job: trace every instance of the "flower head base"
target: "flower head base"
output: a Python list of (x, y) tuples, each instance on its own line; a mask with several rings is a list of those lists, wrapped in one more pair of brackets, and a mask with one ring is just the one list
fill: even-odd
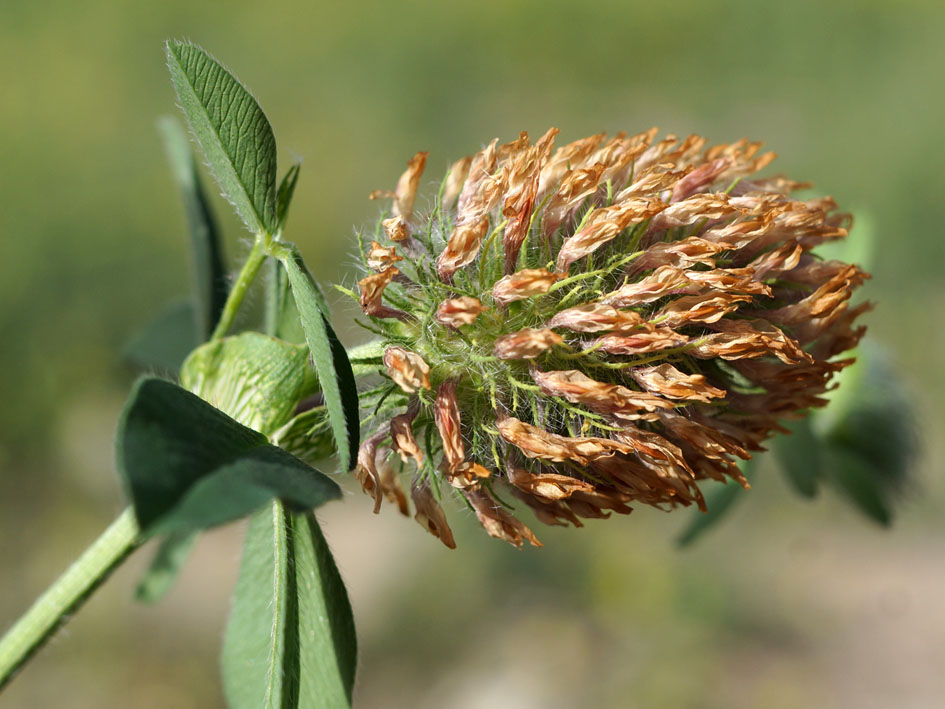
[(656, 129), (630, 137), (597, 135), (554, 149), (554, 128), (532, 145), (526, 134), (503, 146), (496, 141), (450, 168), (430, 213), (413, 212), (426, 154), (415, 155), (394, 191), (373, 194), (393, 198), (392, 215), (380, 222), (373, 240), (361, 247), (366, 276), (360, 282), (360, 302), (385, 350), (377, 369), (388, 381), (365, 395), (374, 422), (359, 457), (358, 478), (379, 507), (385, 498), (409, 513), (398, 471), (408, 474), (418, 522), (450, 547), (455, 543), (439, 501), (450, 488), (464, 499), (489, 534), (518, 546), (541, 543), (512, 512), (510, 499), (522, 501), (545, 524), (582, 526), (580, 519), (630, 513), (630, 502), (666, 507), (704, 503), (697, 481), (733, 479), (747, 487), (735, 459), (747, 459), (779, 425), (778, 418), (797, 418), (823, 403), (832, 375), (851, 362), (835, 357), (856, 345), (865, 330), (854, 322), (870, 305), (849, 306), (850, 295), (869, 276), (854, 265), (819, 259), (811, 250), (824, 241), (845, 238), (851, 220), (828, 198), (799, 201), (789, 195), (804, 185), (782, 178), (752, 177), (775, 157), (746, 141), (706, 148), (700, 136), (656, 140)]

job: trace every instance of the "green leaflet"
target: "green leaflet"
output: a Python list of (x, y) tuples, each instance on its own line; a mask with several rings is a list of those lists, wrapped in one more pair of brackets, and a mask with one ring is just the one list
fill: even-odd
[(288, 211), (297, 183), (301, 166), (301, 162), (294, 163), (284, 176), (277, 190), (277, 231), (281, 232), (284, 228), (288, 215)]
[(300, 315), (302, 326), (314, 363), (330, 420), (339, 460), (342, 470), (350, 470), (356, 458), (359, 441), (359, 417), (357, 387), (347, 353), (332, 329), (327, 318), (327, 308), (323, 296), (296, 253), (293, 252), (281, 261), (287, 273), (290, 286)]
[(146, 603), (155, 603), (162, 599), (170, 589), (187, 559), (196, 541), (198, 535), (194, 532), (181, 532), (170, 534), (162, 540), (147, 570), (135, 590), (135, 600)]
[(195, 330), (196, 311), (191, 300), (179, 300), (165, 307), (145, 329), (135, 335), (124, 349), (124, 358), (132, 364), (143, 369), (148, 369), (170, 374), (176, 374), (187, 356), (199, 342)]
[(839, 446), (831, 446), (826, 455), (830, 473), (829, 479), (846, 498), (858, 509), (868, 517), (882, 526), (889, 526), (892, 521), (892, 512), (889, 491), (883, 487), (883, 473), (868, 461), (854, 452)]
[(312, 508), (341, 495), (339, 487), (323, 474), (281, 449), (269, 444), (264, 435), (244, 426), (193, 394), (169, 382), (153, 377), (142, 377), (134, 386), (119, 421), (116, 450), (117, 465), (144, 537), (174, 533), (184, 533), (221, 524), (245, 516), (275, 496), (303, 509)]
[(916, 420), (896, 369), (876, 344), (868, 339), (863, 341), (856, 352), (857, 362), (842, 371), (838, 378), (841, 385), (831, 393), (831, 403), (813, 416), (813, 426), (822, 442), (823, 478), (871, 519), (883, 525), (891, 524), (896, 499), (911, 482), (910, 477), (917, 449)]
[(205, 192), (200, 181), (195, 160), (186, 134), (177, 120), (167, 116), (158, 120), (158, 127), (163, 138), (168, 159), (183, 200), (191, 243), (194, 291), (197, 306), (194, 313), (196, 329), (200, 342), (210, 337), (223, 309), (227, 296), (228, 287), (219, 231)]
[[(691, 519), (677, 539), (677, 544), (681, 547), (689, 546), (699, 538), (707, 531), (716, 526), (728, 513), (735, 502), (743, 497), (746, 492), (737, 482), (730, 480), (723, 484), (716, 484), (705, 494), (706, 512), (697, 511), (691, 514)], [(754, 458), (747, 461), (740, 461), (739, 466), (744, 475), (749, 478), (754, 462)]]
[(199, 47), (186, 42), (170, 41), (166, 46), (168, 66), (181, 106), (188, 118), (190, 125), (225, 196), (229, 199), (248, 228), (255, 233), (274, 233), (277, 227), (275, 182), (276, 168), (276, 146), (271, 126), (257, 102), (243, 85)]
[(813, 498), (818, 492), (819, 481), (823, 473), (823, 444), (815, 435), (809, 418), (784, 423), (791, 430), (791, 435), (778, 435), (772, 441), (771, 445), (780, 466), (795, 490), (804, 497)]
[(246, 709), (302, 707), (312, 709), (350, 707), (356, 667), (356, 639), (353, 618), (344, 585), (312, 512), (290, 512), (276, 500), (253, 515), (247, 535), (234, 603), (225, 636), (222, 659), (224, 686), (227, 702), (232, 709)]

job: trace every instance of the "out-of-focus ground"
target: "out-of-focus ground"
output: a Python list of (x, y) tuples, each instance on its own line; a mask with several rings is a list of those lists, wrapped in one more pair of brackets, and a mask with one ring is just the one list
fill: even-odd
[[(601, 130), (700, 132), (715, 141), (763, 137), (781, 156), (774, 167), (834, 195), (843, 207), (870, 216), (878, 237), (874, 279), (865, 290), (881, 305), (869, 317), (872, 335), (890, 351), (916, 401), (922, 447), (919, 469), (891, 530), (876, 529), (828, 491), (811, 503), (795, 498), (772, 469), (761, 470), (754, 490), (723, 525), (687, 551), (672, 544), (690, 514), (637, 510), (631, 517), (589, 523), (583, 530), (537, 529), (546, 548), (520, 552), (487, 538), (462, 510), (452, 516), (460, 548), (454, 553), (388, 508), (377, 518), (359, 492), (319, 514), (352, 594), (362, 651), (357, 694), (362, 707), (935, 707), (945, 705), (945, 485), (943, 481), (945, 362), (944, 123), (945, 5), (934, 0), (753, 3), (516, 2), (318, 4), (287, 0), (268, 3), (7, 2), (0, 4), (0, 218), (0, 626), (6, 627), (121, 508), (112, 462), (113, 424), (133, 375), (121, 362), (120, 347), (164, 302), (188, 288), (183, 218), (154, 127), (154, 116), (175, 110), (160, 41), (188, 36), (216, 54), (254, 90), (273, 122), (283, 167), (295, 156), (305, 160), (287, 235), (301, 246), (319, 279), (349, 281), (353, 227), (374, 222), (380, 208), (365, 198), (370, 189), (391, 187), (413, 151), (429, 150), (428, 183), (436, 183), (449, 162), (496, 136), (508, 141), (524, 128), (537, 136), (553, 123), (567, 141)], [(216, 657), (238, 563), (242, 525), (205, 534), (176, 588), (159, 607), (136, 606), (129, 597), (149, 553), (141, 552), (108, 583), (0, 699), (2, 707), (204, 707), (221, 705)], [(231, 259), (245, 253), (245, 235), (218, 201)], [(363, 336), (350, 328), (342, 334), (351, 345)]]

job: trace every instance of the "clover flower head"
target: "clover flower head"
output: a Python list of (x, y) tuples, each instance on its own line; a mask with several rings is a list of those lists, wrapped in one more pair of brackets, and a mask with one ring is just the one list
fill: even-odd
[(851, 293), (869, 276), (855, 265), (820, 259), (812, 250), (823, 242), (846, 238), (851, 221), (829, 197), (801, 200), (790, 196), (805, 185), (782, 177), (756, 177), (776, 156), (747, 140), (707, 148), (701, 136), (657, 138), (656, 128), (637, 135), (594, 135), (554, 149), (555, 128), (532, 144), (526, 132), (503, 146), (496, 141), (451, 166), (428, 213), (413, 210), (427, 155), (415, 154), (393, 191), (370, 195), (394, 200), (390, 214), (380, 221), (374, 239), (361, 245), (360, 303), (384, 349), (377, 370), (387, 379), (363, 398), (371, 413), (355, 474), (378, 510), (385, 499), (410, 514), (402, 480), (406, 475), (417, 521), (451, 548), (455, 542), (440, 502), (448, 489), (461, 496), (489, 534), (521, 547), (524, 541), (540, 547), (537, 537), (514, 513), (513, 503), (524, 503), (543, 524), (583, 526), (580, 519), (630, 513), (632, 504), (705, 507), (698, 481), (731, 479), (747, 487), (738, 466), (787, 420), (822, 405), (833, 375), (853, 360), (836, 357), (855, 346), (865, 329), (855, 321), (870, 305), (850, 306)]

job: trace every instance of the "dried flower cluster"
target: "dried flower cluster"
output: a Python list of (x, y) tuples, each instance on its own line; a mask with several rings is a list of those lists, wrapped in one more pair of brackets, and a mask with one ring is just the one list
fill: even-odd
[(554, 149), (555, 128), (532, 144), (525, 133), (509, 144), (493, 143), (451, 166), (431, 211), (421, 216), (413, 209), (427, 154), (414, 155), (394, 191), (371, 194), (394, 199), (391, 215), (379, 223), (375, 239), (360, 245), (367, 274), (359, 283), (361, 305), (385, 350), (376, 363), (385, 382), (364, 395), (371, 414), (356, 473), (378, 510), (384, 498), (410, 514), (400, 473), (407, 471), (416, 519), (450, 548), (455, 542), (440, 503), (444, 483), (461, 494), (488, 533), (516, 545), (541, 543), (513, 513), (508, 500), (518, 498), (545, 524), (565, 525), (630, 511), (633, 502), (665, 507), (703, 503), (698, 480), (731, 478), (748, 487), (735, 461), (749, 458), (779, 426), (778, 419), (797, 417), (822, 404), (832, 376), (850, 362), (835, 357), (855, 345), (865, 330), (854, 322), (870, 305), (850, 306), (851, 293), (869, 276), (854, 265), (820, 259), (811, 251), (822, 242), (845, 237), (851, 220), (828, 198), (793, 200), (790, 194), (805, 185), (781, 177), (753, 178), (775, 158), (747, 140), (706, 148), (702, 137), (656, 139), (656, 129), (634, 136), (595, 135)]

